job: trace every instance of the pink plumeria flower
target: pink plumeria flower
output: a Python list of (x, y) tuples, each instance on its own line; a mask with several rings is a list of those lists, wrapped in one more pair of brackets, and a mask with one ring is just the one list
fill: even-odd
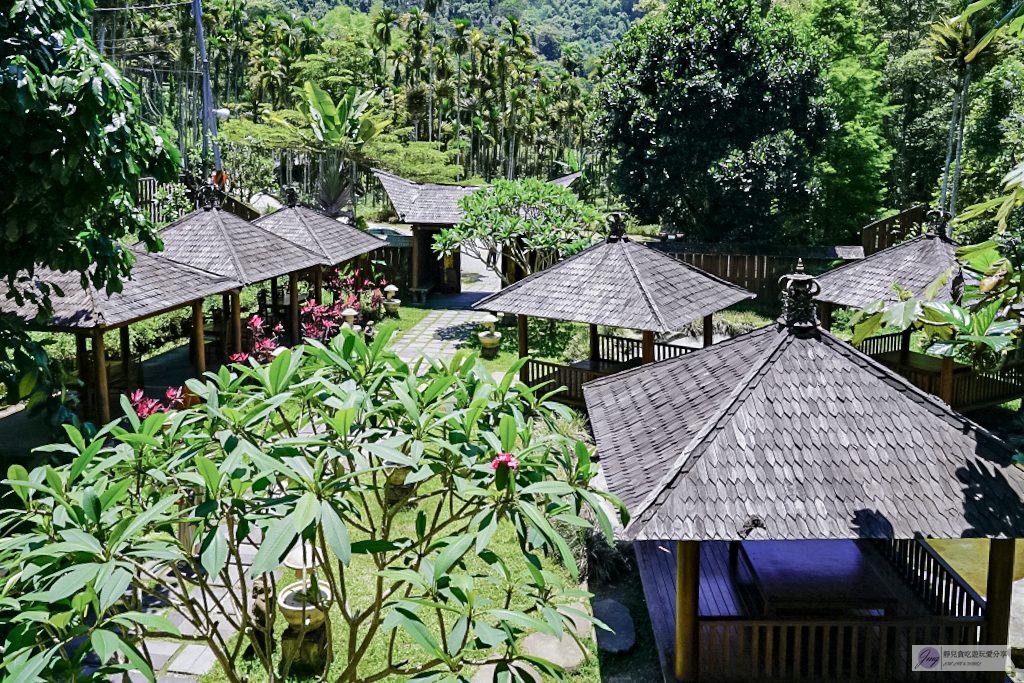
[(516, 470), (518, 467), (518, 460), (511, 453), (503, 452), (497, 455), (492, 462), (491, 465), (491, 470), (497, 470), (500, 465), (504, 464), (512, 470)]

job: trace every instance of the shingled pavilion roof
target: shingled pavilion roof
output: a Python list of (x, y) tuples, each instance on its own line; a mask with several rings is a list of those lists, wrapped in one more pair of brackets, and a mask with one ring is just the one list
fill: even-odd
[(609, 238), (551, 267), (530, 276), (473, 304), (474, 309), (664, 333), (678, 330), (687, 324), (738, 302), (755, 297), (750, 292), (632, 240)]
[[(182, 307), (198, 299), (225, 292), (240, 286), (238, 281), (176, 262), (159, 255), (143, 252), (137, 254), (129, 278), (123, 280), (123, 291), (110, 295), (91, 287), (83, 290), (78, 272), (63, 273), (46, 269), (37, 269), (36, 276), (25, 287), (38, 287), (39, 281), (57, 286), (63, 291), (64, 297), (52, 292), (51, 301), (54, 314), (48, 325), (59, 328), (84, 329), (116, 326)], [(29, 322), (33, 322), (37, 312), (35, 305), (28, 302), (18, 306), (13, 299), (0, 299), (0, 311), (15, 314)]]
[(346, 222), (329, 217), (307, 208), (293, 204), (281, 208), (254, 221), (253, 224), (306, 249), (323, 255), (330, 265), (336, 265), (386, 245), (386, 242), (355, 227)]
[[(172, 259), (213, 273), (227, 276), (247, 285), (319, 265), (331, 266), (336, 264), (323, 254), (290, 241), (265, 228), (246, 221), (215, 206), (207, 206), (176, 220), (161, 229), (159, 235), (164, 244), (163, 254)], [(141, 244), (132, 248), (137, 252), (141, 250)]]
[[(944, 236), (928, 233), (882, 250), (862, 260), (846, 264), (817, 277), (822, 290), (816, 300), (859, 309), (880, 300), (890, 300), (896, 297), (890, 286), (894, 282), (918, 296), (946, 270), (957, 263), (955, 252), (960, 245)], [(935, 300), (942, 302), (952, 301), (950, 286), (945, 286)]]
[(385, 171), (374, 169), (374, 174), (382, 183), (401, 222), (416, 224), (447, 225), (455, 225), (461, 220), (462, 214), (456, 203), (460, 200), (481, 188), (477, 185), (453, 185), (429, 183), (421, 183), (401, 178)]
[(999, 439), (817, 325), (808, 291), (805, 306), (790, 308), (785, 322), (676, 358), (590, 382), (583, 387), (608, 488), (621, 497), (633, 516), (624, 536), (634, 540), (690, 540), (896, 538), (1022, 537), (1024, 530), (1021, 502), (1024, 491), (1024, 473), (1012, 465), (1013, 451)]

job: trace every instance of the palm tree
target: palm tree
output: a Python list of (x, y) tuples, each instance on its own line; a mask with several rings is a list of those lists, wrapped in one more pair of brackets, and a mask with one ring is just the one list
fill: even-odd
[(374, 17), (372, 25), (374, 35), (381, 48), (383, 68), (382, 69), (386, 84), (388, 80), (387, 57), (387, 53), (391, 46), (393, 41), (393, 36), (392, 29), (397, 26), (400, 17), (397, 13), (386, 7), (385, 7)]
[(455, 19), (453, 23), (455, 35), (450, 42), (450, 48), (456, 58), (457, 66), (457, 72), (454, 96), (456, 111), (455, 141), (456, 149), (456, 164), (461, 164), (461, 146), (460, 142), (462, 122), (460, 90), (462, 86), (463, 57), (470, 49), (469, 37), (467, 33), (470, 25), (467, 19)]

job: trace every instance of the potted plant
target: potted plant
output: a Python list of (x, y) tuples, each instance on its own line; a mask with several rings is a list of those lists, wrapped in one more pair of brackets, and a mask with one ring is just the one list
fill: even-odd
[(394, 298), (395, 295), (398, 291), (398, 287), (393, 284), (388, 284), (384, 289), (386, 297), (383, 303), (384, 308), (387, 314), (393, 316), (397, 316), (401, 300)]
[(278, 607), (289, 626), (297, 630), (304, 628), (315, 631), (325, 621), (327, 609), (332, 597), (331, 592), (328, 587), (320, 585), (316, 581), (308, 582), (304, 579), (284, 587), (280, 592), (278, 598)]
[(497, 356), (500, 345), (502, 334), (494, 329), (499, 318), (489, 314), (482, 322), (485, 328), (485, 330), (478, 333), (478, 338), (480, 339), (483, 357), (488, 358), (493, 358)]

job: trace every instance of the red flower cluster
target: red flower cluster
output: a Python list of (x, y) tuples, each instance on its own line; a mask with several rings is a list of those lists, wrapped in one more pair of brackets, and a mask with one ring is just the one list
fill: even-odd
[(184, 391), (182, 387), (168, 387), (165, 393), (167, 404), (163, 403), (156, 399), (148, 398), (144, 396), (143, 390), (139, 389), (130, 395), (129, 400), (138, 417), (144, 419), (158, 412), (165, 412), (184, 407), (185, 403)]
[(341, 326), (345, 321), (342, 312), (347, 306), (339, 302), (332, 305), (318, 305), (313, 301), (308, 301), (302, 308), (302, 323), (303, 337), (314, 339), (322, 343), (326, 343), (337, 334)]
[(517, 470), (519, 462), (511, 453), (505, 452), (500, 452), (494, 459), (491, 464), (491, 469), (497, 470), (500, 465), (504, 464), (511, 470)]
[(353, 308), (359, 315), (359, 323), (365, 325), (372, 320), (378, 319), (382, 313), (384, 300), (383, 289), (387, 284), (387, 280), (381, 279), (375, 283), (376, 276), (372, 272), (367, 276), (360, 277), (359, 268), (350, 273), (347, 269), (341, 272), (335, 269), (326, 277), (325, 286), (333, 293), (335, 302), (344, 300), (343, 308)]
[(284, 328), (279, 322), (268, 335), (266, 331), (266, 322), (257, 314), (253, 314), (247, 322), (247, 328), (251, 331), (253, 342), (250, 352), (241, 352), (230, 356), (231, 362), (244, 363), (251, 357), (255, 358), (259, 363), (266, 363), (273, 360), (275, 350), (279, 347), (278, 338)]

